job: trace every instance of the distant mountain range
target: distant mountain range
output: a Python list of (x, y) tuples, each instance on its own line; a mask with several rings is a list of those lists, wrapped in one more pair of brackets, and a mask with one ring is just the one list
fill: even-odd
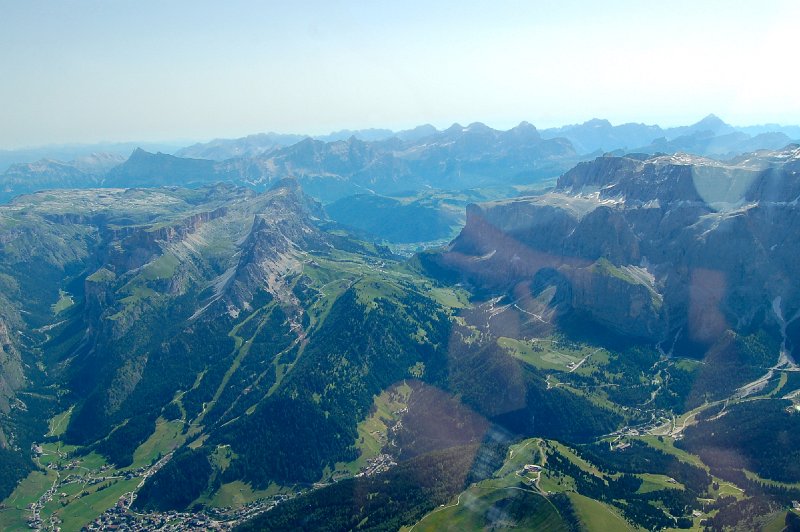
[[(783, 126), (775, 124), (740, 127), (729, 125), (715, 115), (710, 114), (695, 124), (670, 128), (636, 123), (628, 123), (614, 126), (606, 119), (593, 119), (583, 123), (539, 130), (542, 139), (564, 138), (570, 141), (577, 153), (582, 154), (620, 150), (630, 152), (641, 148), (650, 153), (662, 146), (669, 151), (670, 146), (664, 146), (663, 139), (670, 141), (683, 137), (699, 135), (703, 138), (723, 136), (739, 133), (736, 139), (742, 144), (718, 143), (714, 152), (704, 153), (702, 144), (687, 147), (701, 155), (729, 155), (749, 150), (742, 145), (744, 140), (766, 134), (773, 136), (754, 139), (754, 144), (760, 149), (777, 149), (784, 146), (794, 139), (800, 139), (800, 126)], [(219, 161), (236, 157), (249, 157), (298, 142), (306, 137), (300, 135), (266, 133), (235, 139), (220, 139), (183, 148), (174, 154), (183, 157), (205, 158)], [(396, 137), (404, 141), (417, 141), (440, 132), (434, 126), (427, 124), (413, 129), (396, 132), (386, 129), (344, 130), (322, 136), (308, 137), (327, 142), (352, 138), (369, 142), (381, 141)], [(783, 139), (785, 143), (777, 145), (778, 139)]]
[(712, 114), (693, 125), (666, 129), (642, 124), (611, 125), (608, 121), (595, 119), (582, 124), (539, 131), (526, 121), (507, 131), (498, 131), (480, 123), (463, 126), (456, 124), (440, 132), (430, 124), (395, 133), (386, 129), (344, 130), (317, 138), (271, 133), (254, 135), (238, 139), (221, 139), (180, 149), (173, 155), (136, 148), (127, 160), (123, 160), (117, 149), (79, 157), (67, 162), (51, 159), (14, 164), (0, 176), (0, 201), (6, 201), (19, 194), (54, 188), (188, 186), (225, 182), (263, 190), (277, 180), (294, 176), (312, 196), (326, 203), (358, 193), (392, 194), (433, 189), (453, 190), (534, 182), (557, 177), (576, 163), (604, 153), (672, 153), (683, 152), (724, 158), (759, 149), (780, 149), (800, 136), (799, 127), (755, 126), (745, 131), (727, 124)]
[[(0, 200), (7, 200), (17, 195), (50, 188), (189, 186), (223, 182), (264, 190), (276, 181), (288, 177), (296, 177), (307, 192), (326, 203), (355, 193), (380, 193), (385, 194), (434, 188), (454, 190), (486, 186), (533, 182), (557, 176), (580, 160), (569, 141), (563, 138), (542, 139), (533, 125), (524, 123), (507, 131), (497, 131), (478, 123), (465, 127), (457, 124), (441, 132), (424, 126), (384, 140), (365, 141), (352, 136), (345, 140), (324, 141), (307, 138), (286, 146), (276, 146), (276, 142), (289, 142), (287, 138), (263, 137), (269, 147), (255, 149), (252, 137), (237, 146), (227, 146), (234, 152), (255, 154), (218, 161), (209, 159), (181, 157), (160, 153), (153, 154), (137, 148), (126, 161), (111, 168), (96, 165), (89, 170), (77, 162), (61, 163), (45, 161), (38, 164), (15, 164), (0, 177)], [(214, 150), (222, 144), (215, 144), (208, 149)]]
[(0, 150), (0, 172), (4, 172), (14, 164), (27, 163), (43, 160), (55, 160), (63, 162), (77, 160), (97, 154), (106, 154), (123, 157), (129, 156), (131, 152), (137, 148), (153, 151), (159, 151), (171, 153), (183, 147), (183, 143), (175, 142), (142, 142), (107, 143), (54, 145), (8, 150)]
[[(731, 126), (715, 115), (710, 114), (695, 124), (671, 128), (635, 123), (628, 123), (614, 126), (606, 120), (594, 119), (584, 123), (542, 130), (541, 134), (543, 138), (563, 137), (569, 139), (580, 154), (609, 151), (654, 153), (660, 151), (670, 153), (685, 151), (699, 155), (709, 155), (728, 156), (756, 149), (779, 149), (795, 139), (800, 139), (800, 126), (785, 126), (773, 125), (742, 127)], [(718, 138), (717, 142), (710, 141)]]
[(9, 198), (21, 193), (45, 189), (86, 188), (100, 186), (104, 179), (105, 174), (126, 161), (124, 156), (104, 152), (96, 153), (67, 162), (44, 159), (31, 163), (21, 163), (13, 165), (3, 174), (0, 186), (0, 198)]

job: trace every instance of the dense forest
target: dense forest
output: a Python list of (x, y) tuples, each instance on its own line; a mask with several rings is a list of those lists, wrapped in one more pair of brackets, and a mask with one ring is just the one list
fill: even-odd
[[(194, 450), (185, 447), (176, 452), (172, 459), (159, 471), (159, 475), (150, 482), (145, 483), (134, 502), (134, 508), (141, 511), (155, 511), (186, 507), (202, 493), (207, 488), (212, 469), (206, 449)], [(174, 487), (180, 485), (180, 490)]]
[(241, 531), (276, 530), (312, 530), (327, 531), (354, 530), (396, 531), (400, 526), (414, 523), (435, 507), (446, 503), (464, 488), (466, 479), (478, 450), (477, 444), (432, 452), (406, 461), (387, 472), (373, 477), (344, 480), (326, 488), (313, 491), (308, 495), (283, 503), (273, 510), (265, 513), (237, 529)]
[[(313, 333), (308, 345), (277, 393), (264, 400), (253, 413), (225, 427), (211, 443), (229, 443), (237, 456), (226, 473), (226, 478), (243, 478), (258, 486), (267, 486), (270, 481), (307, 482), (318, 480), (326, 466), (355, 458), (356, 424), (369, 413), (374, 396), (398, 381), (411, 376), (409, 369), (417, 363), (424, 364), (426, 377), (434, 379), (443, 372), (441, 349), (448, 343), (449, 319), (431, 302), (412, 292), (406, 293), (399, 301), (377, 298), (369, 309), (359, 301), (357, 289), (350, 289), (337, 299), (321, 327)], [(421, 327), (427, 341), (416, 341)], [(254, 432), (260, 434), (259, 438), (241, 437)]]
[(14, 489), (19, 479), (24, 478), (28, 473), (34, 469), (34, 464), (30, 461), (29, 457), (19, 452), (13, 450), (0, 447), (0, 500), (5, 499)]
[(797, 436), (800, 432), (800, 414), (795, 411), (790, 401), (765, 399), (741, 403), (728, 407), (722, 416), (690, 427), (686, 430), (684, 439), (675, 444), (700, 456), (706, 464), (715, 469), (743, 469), (752, 471), (764, 478), (791, 483), (800, 482), (800, 449), (797, 444)]

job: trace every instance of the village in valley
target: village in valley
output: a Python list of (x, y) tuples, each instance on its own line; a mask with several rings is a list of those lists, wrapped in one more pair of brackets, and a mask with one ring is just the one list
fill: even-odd
[[(23, 511), (25, 525), (32, 530), (58, 531), (75, 529), (76, 521), (64, 515), (64, 508), (83, 506), (85, 511), (76, 512), (77, 516), (90, 515), (94, 504), (83, 502), (86, 498), (108, 500), (118, 494), (116, 501), (105, 502), (107, 508), (90, 520), (76, 527), (86, 531), (127, 530), (159, 530), (175, 532), (189, 530), (229, 530), (255, 516), (272, 509), (283, 502), (305, 493), (310, 489), (319, 489), (351, 475), (338, 476), (310, 487), (301, 486), (292, 491), (276, 493), (234, 506), (209, 507), (194, 511), (139, 512), (131, 508), (140, 487), (172, 458), (173, 452), (155, 458), (150, 465), (116, 470), (93, 453), (86, 456), (75, 456), (58, 442), (32, 444), (31, 451), (33, 459), (43, 469), (46, 480), (52, 478), (52, 484), (35, 500), (18, 509)], [(369, 477), (386, 471), (396, 463), (391, 455), (382, 453), (365, 461), (365, 465), (354, 476)], [(16, 510), (6, 505), (0, 513)]]

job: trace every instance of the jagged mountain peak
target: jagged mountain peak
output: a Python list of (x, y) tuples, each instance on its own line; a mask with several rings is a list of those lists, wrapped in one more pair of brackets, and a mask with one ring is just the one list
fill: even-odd
[(710, 132), (714, 135), (723, 135), (736, 132), (735, 128), (726, 123), (715, 114), (710, 114), (699, 121), (691, 125), (687, 126), (676, 127), (664, 130), (667, 138), (672, 140), (682, 136), (703, 132)]
[(305, 195), (295, 179), (283, 179), (263, 195), (266, 201), (254, 216), (249, 232), (240, 247), (239, 261), (225, 273), (218, 284), (217, 300), (223, 303), (224, 311), (235, 317), (242, 311), (250, 309), (253, 302), (260, 292), (267, 292), (280, 303), (291, 320), (299, 319), (303, 312), (286, 279), (289, 274), (299, 272), (303, 266), (300, 257), (303, 252), (324, 247), (327, 241), (325, 234), (316, 226), (316, 221), (326, 216), (320, 204)]
[(128, 159), (129, 160), (135, 160), (144, 158), (148, 158), (156, 154), (147, 151), (140, 147), (136, 147), (132, 152)]
[(504, 137), (509, 138), (517, 138), (527, 142), (534, 142), (542, 139), (536, 127), (527, 121), (523, 121), (516, 126), (500, 134)]
[(693, 125), (696, 127), (706, 127), (710, 129), (717, 129), (721, 127), (730, 126), (719, 117), (713, 113), (712, 112)]
[(275, 204), (279, 200), (283, 201), (282, 205), (287, 209), (305, 217), (312, 219), (325, 219), (326, 217), (321, 204), (306, 194), (304, 192), (299, 182), (296, 178), (291, 177), (282, 179), (274, 184), (266, 195), (271, 204)]
[(401, 131), (396, 134), (396, 137), (402, 141), (407, 142), (415, 142), (428, 137), (435, 135), (440, 132), (432, 124), (425, 124), (423, 125), (417, 126), (412, 129)]
[(111, 169), (106, 176), (106, 185), (120, 187), (178, 185), (189, 186), (218, 181), (219, 177), (215, 170), (215, 163), (211, 160), (182, 158), (160, 152), (152, 154), (138, 147), (125, 162)]
[(527, 121), (521, 121), (518, 125), (511, 129), (512, 130), (537, 130), (537, 129), (534, 125)]
[(607, 119), (593, 118), (584, 123), (583, 125), (588, 127), (599, 128), (609, 128), (613, 127), (611, 123)]
[(470, 132), (494, 132), (494, 130), (485, 124), (481, 122), (471, 122), (465, 129), (465, 131)]
[(459, 123), (455, 122), (449, 127), (442, 131), (442, 133), (449, 134), (461, 133), (466, 128)]
[(151, 152), (137, 146), (125, 162), (133, 164), (143, 163), (147, 163), (155, 161), (206, 161), (203, 159), (196, 159), (188, 157), (181, 157), (161, 152), (162, 151)]

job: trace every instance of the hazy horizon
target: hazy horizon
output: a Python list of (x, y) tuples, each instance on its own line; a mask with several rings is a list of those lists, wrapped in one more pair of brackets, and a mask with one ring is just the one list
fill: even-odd
[(0, 150), (52, 145), (133, 142), (190, 143), (269, 132), (321, 135), (344, 129), (388, 128), (397, 131), (429, 122), (441, 130), (455, 123), (482, 122), (497, 129), (507, 129), (525, 120), (541, 129), (603, 118), (615, 124), (637, 122), (668, 127), (692, 124), (712, 112), (732, 125), (800, 124), (800, 102), (794, 92), (798, 75), (791, 70), (795, 20), (800, 19), (800, 5), (789, 1), (728, 3), (719, 1), (658, 3), (610, 1), (596, 6), (573, 0), (555, 6), (540, 2), (462, 3), (343, 3), (307, 2), (301, 5), (267, 2), (116, 2), (84, 0), (67, 3), (0, 1), (0, 62), (7, 77), (0, 87)]
[[(378, 125), (361, 128), (344, 128), (312, 133), (300, 131), (276, 131), (268, 130), (251, 132), (240, 135), (225, 137), (220, 136), (191, 139), (168, 138), (160, 139), (149, 139), (151, 138), (65, 142), (55, 142), (47, 144), (12, 147), (0, 147), (0, 151), (20, 151), (53, 148), (75, 148), (101, 146), (138, 145), (147, 151), (149, 145), (177, 148), (177, 149), (196, 144), (201, 144), (219, 140), (236, 139), (263, 134), (294, 135), (303, 135), (314, 138), (327, 136), (345, 131), (358, 131), (387, 129), (397, 133), (420, 126), (431, 125), (441, 131), (457, 124), (465, 127), (473, 123), (462, 121), (439, 125), (427, 122), (404, 128), (382, 127)], [(478, 120), (476, 121), (499, 131), (505, 131), (513, 128), (524, 122), (530, 123), (539, 130), (582, 124), (595, 119), (607, 120), (603, 117), (595, 116), (582, 121), (551, 125), (546, 127), (541, 126), (524, 119), (509, 125), (495, 125)], [(678, 124), (665, 125), (655, 123), (637, 122), (651, 126), (659, 126), (665, 129), (672, 127), (687, 126), (693, 125), (709, 115), (714, 115), (734, 127), (746, 127), (772, 125), (771, 123), (734, 124), (714, 113), (708, 113), (689, 122)], [(779, 126), (800, 126), (800, 123), (788, 123), (774, 123)], [(617, 123), (610, 121), (612, 127), (633, 122)]]

